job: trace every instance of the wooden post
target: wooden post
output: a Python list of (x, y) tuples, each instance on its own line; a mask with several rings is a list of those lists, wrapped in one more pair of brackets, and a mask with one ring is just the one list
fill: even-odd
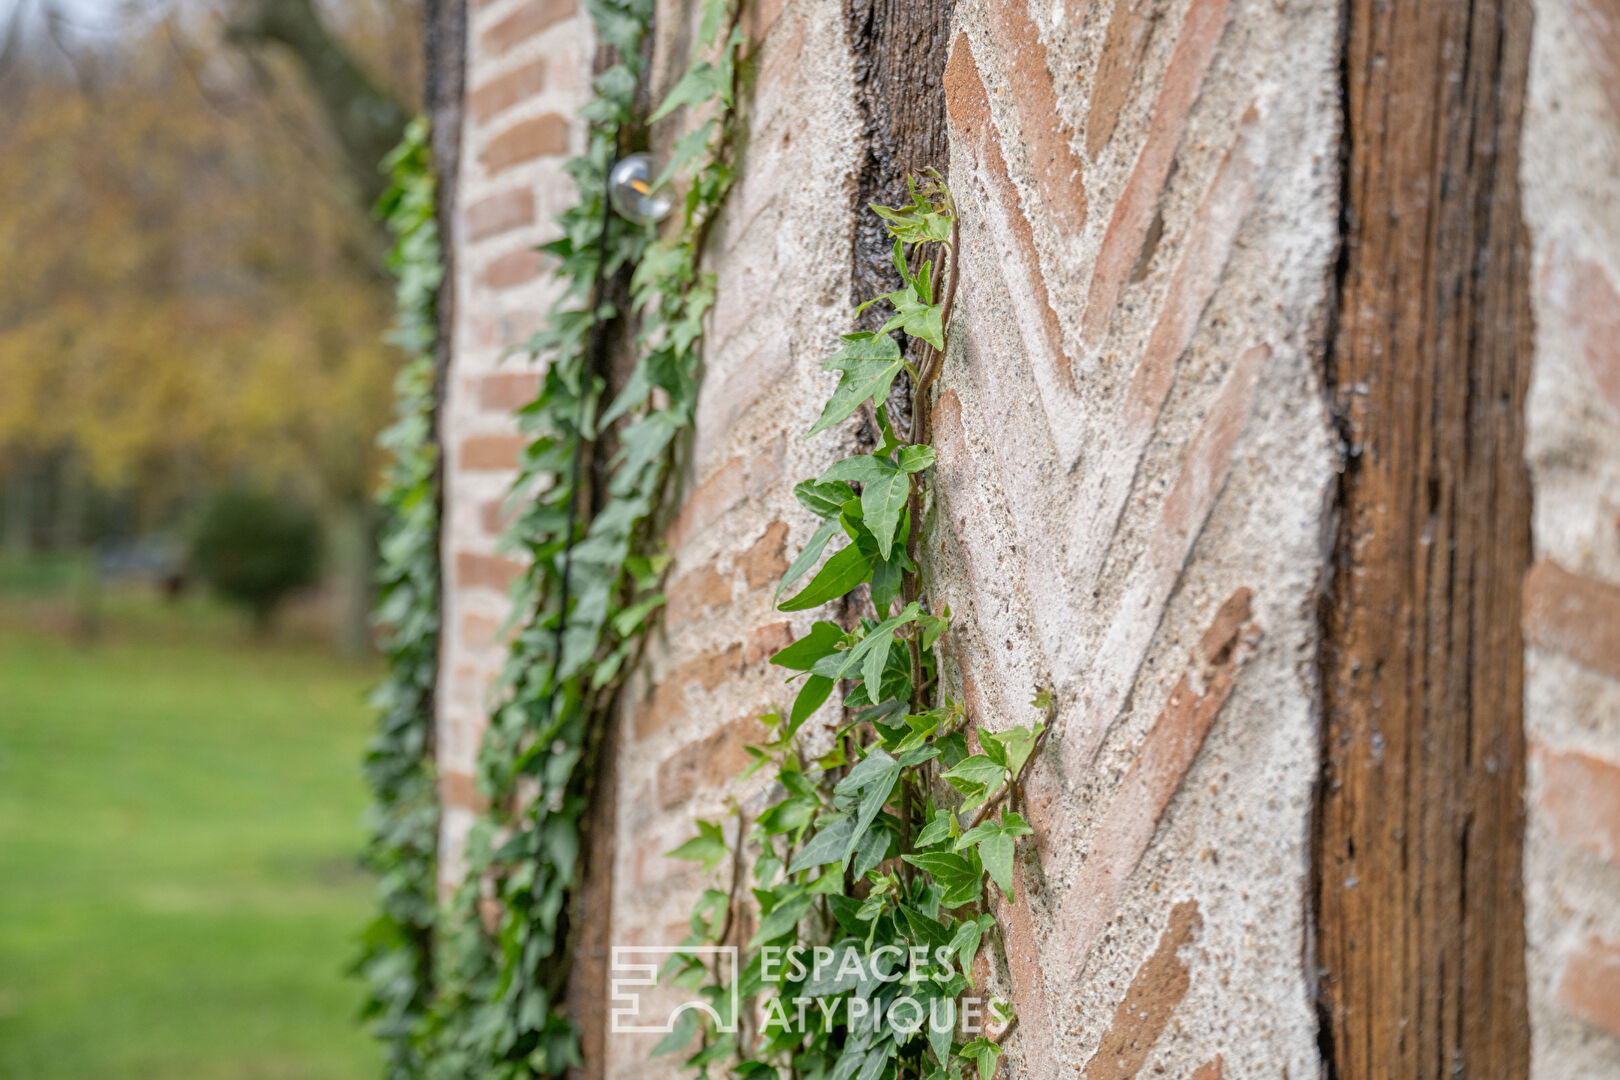
[(1530, 560), (1530, 493), (1524, 457), (1524, 401), (1531, 359), (1528, 247), (1520, 208), (1518, 151), (1530, 39), (1529, 0), (1427, 0), (1411, 3), (1349, 0), (1346, 15), (1344, 173), (1338, 323), (1331, 336), (1326, 376), (1346, 448), (1331, 589), (1324, 602), (1323, 767), (1316, 826), (1315, 883), (1323, 1046), (1330, 1077), (1523, 1077), (1529, 1069), (1521, 869), (1524, 762), (1520, 583)]

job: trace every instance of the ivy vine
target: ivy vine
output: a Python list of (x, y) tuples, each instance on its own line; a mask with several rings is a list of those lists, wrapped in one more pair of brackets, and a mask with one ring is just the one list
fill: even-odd
[(432, 948), (436, 906), (436, 851), (439, 816), (431, 746), (439, 627), (439, 453), (434, 431), (436, 403), (436, 294), (444, 274), (427, 121), (419, 118), (408, 125), (403, 141), (383, 163), (391, 181), (376, 209), (394, 239), (387, 261), (396, 278), (396, 324), (390, 337), (409, 357), (396, 380), (395, 419), (378, 440), (390, 456), (379, 499), (382, 515), (376, 621), (385, 631), (386, 674), (371, 697), (379, 722), (365, 759), (365, 775), (374, 800), (366, 815), (369, 838), (364, 861), (378, 877), (379, 913), (365, 931), (357, 967), (368, 987), (365, 1014), (388, 1049), (386, 1075), (397, 1080), (419, 1075), (420, 1064), (411, 1038), (431, 997)]
[[(739, 806), (731, 840), (722, 822), (698, 821), (698, 834), (669, 854), (701, 863), (707, 872), (729, 864), (730, 880), (700, 894), (684, 945), (738, 944), (743, 949), (734, 986), (692, 954), (675, 957), (664, 972), (677, 985), (704, 994), (715, 1014), (685, 1009), (654, 1053), (688, 1052), (683, 1064), (704, 1074), (716, 1066), (746, 1080), (791, 1077), (795, 1080), (955, 1080), (970, 1071), (990, 1080), (1001, 1044), (972, 1028), (968, 1005), (976, 954), (993, 929), (992, 890), (1014, 903), (1017, 842), (1033, 830), (1008, 803), (1045, 735), (1046, 723), (971, 733), (962, 705), (942, 692), (935, 645), (949, 625), (950, 610), (933, 611), (922, 591), (919, 543), (935, 458), (929, 432), (929, 393), (944, 357), (956, 282), (957, 221), (951, 197), (937, 174), (909, 181), (910, 205), (874, 208), (894, 240), (893, 257), (902, 288), (861, 305), (883, 303), (893, 313), (879, 331), (849, 333), (823, 368), (840, 373), (837, 386), (809, 435), (820, 433), (871, 406), (882, 443), (872, 452), (848, 457), (793, 488), (798, 500), (824, 522), (787, 571), (777, 596), (808, 574), (837, 537), (845, 542), (779, 610), (809, 610), (842, 598), (870, 600), (872, 614), (850, 629), (826, 620), (771, 658), (800, 682), (789, 714), (763, 717), (773, 739), (749, 750), (755, 759), (743, 776), (768, 767), (775, 774), (770, 803), (748, 824)], [(842, 682), (845, 719), (825, 752), (813, 757), (801, 729)], [(885, 404), (902, 371), (911, 386), (911, 431), (898, 434)], [(745, 889), (743, 848), (751, 850), (755, 932), (743, 942)], [(1006, 1035), (1016, 1020), (998, 1001), (984, 1005)], [(1050, 712), (1050, 696), (1041, 691), (1031, 705)]]
[[(528, 443), (511, 496), (519, 510), (502, 544), (528, 561), (513, 590), (514, 636), (498, 687), (498, 699), (479, 756), (479, 784), (491, 807), (468, 836), (469, 874), (455, 899), (439, 961), (440, 991), (421, 1037), (430, 1076), (499, 1078), (555, 1075), (580, 1062), (577, 1033), (561, 1006), (572, 958), (571, 940), (583, 921), (575, 907), (584, 846), (583, 821), (612, 702), (664, 600), (660, 589), (668, 559), (657, 552), (650, 523), (670, 480), (674, 440), (693, 422), (704, 317), (714, 302), (714, 277), (699, 268), (705, 239), (731, 186), (738, 54), (742, 43), (736, 0), (705, 0), (689, 67), (647, 123), (686, 105), (699, 120), (677, 141), (655, 186), (685, 185), (679, 224), (665, 235), (610, 213), (608, 183), (612, 165), (645, 130), (635, 114), (652, 0), (591, 0), (598, 39), (617, 59), (593, 79), (594, 98), (581, 112), (591, 124), (587, 152), (566, 165), (579, 191), (578, 203), (558, 217), (561, 236), (541, 249), (555, 259), (565, 292), (526, 351), (547, 363), (538, 396), (516, 414)], [(609, 327), (636, 322), (633, 372), (610, 401), (605, 370)], [(629, 269), (628, 302), (617, 306), (608, 284)]]

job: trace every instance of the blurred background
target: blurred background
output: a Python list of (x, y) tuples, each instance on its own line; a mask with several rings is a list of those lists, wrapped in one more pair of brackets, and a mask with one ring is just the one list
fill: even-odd
[(368, 624), (378, 431), (388, 419), (400, 354), (384, 341), (393, 301), (382, 228), (370, 212), (384, 182), (377, 165), (415, 109), (421, 76), (420, 9), (408, 0), (0, 0), (0, 1077), (355, 1077), (376, 1075), (378, 1054), (357, 1021), (363, 989), (346, 973), (370, 909), (371, 882), (356, 866), (365, 798), (358, 765), (372, 720), (364, 695), (376, 676)]

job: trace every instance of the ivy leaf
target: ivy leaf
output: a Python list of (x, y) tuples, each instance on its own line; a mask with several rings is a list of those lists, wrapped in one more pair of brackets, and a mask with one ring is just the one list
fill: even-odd
[(809, 909), (814, 900), (814, 895), (802, 892), (778, 903), (762, 920), (758, 930), (746, 947), (752, 949), (793, 931), (799, 921)]
[(855, 879), (859, 880), (876, 867), (886, 858), (891, 845), (891, 834), (887, 828), (874, 828), (861, 835), (854, 853), (852, 872)]
[(680, 106), (698, 104), (716, 96), (720, 90), (719, 74), (712, 64), (702, 61), (692, 66), (670, 91), (658, 108), (649, 119), (649, 123), (655, 122), (668, 115)]
[(818, 482), (822, 484), (830, 484), (836, 481), (869, 483), (893, 476), (900, 471), (898, 466), (887, 458), (874, 455), (859, 454), (836, 462), (824, 471)]
[(794, 701), (790, 717), (790, 724), (795, 728), (800, 725), (826, 701), (835, 685), (835, 681), (821, 676), (811, 675), (805, 681)]
[(841, 864), (855, 828), (855, 819), (843, 814), (827, 825), (820, 828), (793, 859), (788, 868), (789, 875), (795, 874), (805, 869), (836, 862)]
[(913, 842), (916, 847), (923, 848), (930, 847), (948, 838), (951, 831), (954, 815), (948, 812), (941, 812), (922, 829)]
[(964, 810), (977, 805), (988, 795), (991, 788), (1001, 782), (1005, 772), (1004, 768), (986, 755), (976, 754), (968, 757), (942, 775), (945, 780), (968, 798), (963, 806)]
[(836, 517), (845, 503), (857, 497), (848, 483), (842, 481), (826, 482), (805, 479), (795, 486), (793, 492), (800, 503), (819, 517)]
[(980, 731), (980, 741), (988, 754), (990, 745), (995, 744), (1004, 756), (1006, 766), (1015, 776), (1020, 772), (1032, 753), (1038, 739), (1045, 729), (1044, 723), (1037, 723), (1034, 728), (1016, 727), (1000, 733)]
[(810, 609), (843, 596), (869, 579), (872, 571), (871, 563), (857, 545), (851, 544), (830, 558), (807, 587), (795, 596), (777, 606), (786, 612)]
[(863, 666), (869, 655), (876, 651), (882, 660), (888, 657), (888, 646), (892, 643), (895, 631), (902, 625), (915, 619), (920, 611), (920, 605), (914, 601), (899, 613), (884, 620), (865, 634), (860, 642), (846, 653), (833, 674), (834, 679), (844, 677), (859, 665)]
[(698, 1017), (696, 1009), (684, 1009), (678, 1016), (673, 1027), (652, 1049), (651, 1056), (657, 1056), (683, 1050), (690, 1044), (698, 1032)]
[(978, 877), (971, 864), (962, 856), (948, 853), (920, 853), (903, 855), (903, 860), (927, 872), (948, 888), (964, 882), (976, 884)]
[(695, 823), (700, 835), (692, 838), (667, 853), (666, 856), (685, 860), (701, 862), (705, 871), (712, 871), (729, 853), (722, 829), (718, 824), (698, 819)]
[(882, 477), (866, 483), (861, 499), (865, 522), (876, 539), (881, 557), (885, 560), (889, 560), (895, 533), (906, 505), (910, 489), (910, 476), (891, 466), (891, 471)]
[(845, 632), (836, 624), (825, 621), (816, 621), (809, 633), (773, 655), (770, 660), (773, 664), (796, 671), (809, 671), (819, 659), (834, 652), (837, 645), (844, 640)]
[(956, 954), (963, 971), (972, 985), (972, 968), (985, 930), (994, 923), (994, 917), (986, 914), (959, 923), (951, 939), (950, 947)]
[(855, 1080), (878, 1080), (887, 1064), (890, 1057), (895, 1055), (898, 1049), (892, 1042), (886, 1041), (869, 1051)]
[(943, 314), (941, 307), (929, 301), (920, 291), (927, 286), (928, 269), (926, 265), (917, 277), (917, 284), (912, 287), (899, 290), (889, 297), (898, 312), (886, 322), (878, 333), (886, 335), (893, 329), (899, 329), (912, 336), (921, 338), (940, 350), (944, 349)]
[(983, 865), (1010, 903), (1015, 902), (1013, 890), (1013, 874), (1015, 847), (1014, 839), (997, 829), (993, 834), (980, 840), (977, 847)]
[(921, 471), (934, 464), (936, 457), (936, 451), (932, 446), (922, 445), (908, 445), (901, 448), (898, 455), (898, 467), (906, 473), (913, 473)]
[(980, 1036), (968, 1043), (958, 1052), (958, 1056), (972, 1061), (976, 1064), (979, 1080), (991, 1080), (996, 1068), (997, 1058), (1003, 1053), (1002, 1048), (992, 1041)]
[(887, 333), (876, 335), (861, 333), (844, 336), (846, 344), (823, 364), (824, 370), (839, 370), (843, 373), (833, 394), (820, 417), (805, 437), (812, 436), (846, 419), (867, 400), (886, 401), (893, 381), (904, 365), (897, 340)]
[(789, 567), (777, 588), (774, 598), (779, 598), (784, 589), (799, 578), (813, 566), (833, 536), (839, 531), (840, 525), (838, 518), (834, 517), (825, 520), (811, 537), (804, 548)]
[(1034, 832), (1033, 827), (1026, 822), (1020, 815), (1013, 811), (1007, 810), (1002, 813), (1001, 818), (1002, 831), (1006, 836), (1015, 837), (1030, 835)]
[(874, 562), (871, 581), (871, 595), (874, 607), (880, 617), (887, 617), (889, 610), (902, 593), (904, 574), (911, 564), (905, 554), (903, 546), (895, 547), (893, 557)]
[(859, 792), (859, 802), (854, 830), (847, 840), (843, 855), (846, 859), (854, 850), (888, 800), (898, 781), (901, 767), (894, 759), (880, 748), (875, 748), (833, 788), (835, 796), (842, 796), (847, 799)]

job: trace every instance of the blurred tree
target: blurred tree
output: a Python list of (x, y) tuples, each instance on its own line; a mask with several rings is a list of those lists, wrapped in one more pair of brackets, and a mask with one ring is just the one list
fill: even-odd
[(202, 514), (192, 544), (191, 561), (198, 574), (225, 599), (247, 610), (261, 634), (270, 628), (276, 610), (291, 592), (317, 582), (319, 561), (319, 529), (313, 516), (297, 505), (255, 490), (231, 487), (212, 499)]
[[(206, 27), (172, 13), (131, 25), (94, 55), (92, 86), (36, 42), (10, 46), (0, 77), (0, 251), (7, 255), (0, 296), (0, 460), (12, 506), (34, 505), (35, 463), (71, 455), (85, 484), (128, 495), (138, 526), (171, 520), (203, 490), (243, 476), (298, 491), (345, 535), (332, 546), (351, 552), (349, 644), (364, 633), (368, 563), (365, 518), (381, 464), (373, 440), (389, 415), (392, 379), (402, 358), (380, 339), (391, 318), (391, 293), (376, 260), (376, 224), (360, 208), (358, 163), (325, 126), (325, 107), (308, 93), (284, 56), (244, 58)], [(414, 54), (415, 23), (381, 0), (336, 5), (357, 55)]]

